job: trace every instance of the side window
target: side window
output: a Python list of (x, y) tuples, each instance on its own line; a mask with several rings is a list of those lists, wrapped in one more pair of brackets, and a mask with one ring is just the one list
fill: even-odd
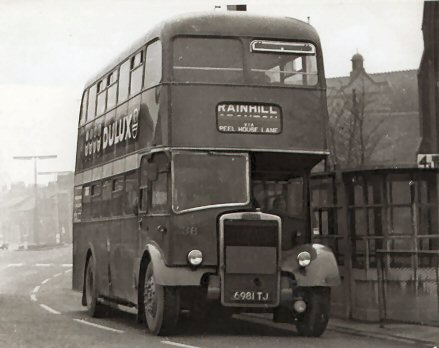
[(148, 210), (148, 177), (148, 168), (149, 164), (147, 156), (144, 156), (141, 161), (141, 165), (140, 170), (141, 170), (140, 177), (140, 189), (139, 206), (139, 210), (142, 212), (147, 212)]
[(168, 171), (159, 172), (156, 180), (152, 182), (151, 207), (151, 213), (166, 213), (168, 204)]
[(87, 121), (94, 119), (94, 118), (96, 114), (96, 93), (97, 89), (96, 84), (89, 89), (89, 93), (87, 113)]
[(82, 190), (82, 186), (78, 186), (74, 187), (74, 197), (73, 216), (73, 221), (76, 222), (80, 222), (82, 218)]
[(133, 214), (133, 209), (137, 196), (138, 185), (137, 178), (138, 173), (136, 172), (130, 172), (132, 173), (128, 173), (125, 177), (125, 200), (124, 204), (125, 210), (125, 214)]
[(105, 180), (102, 187), (102, 215), (105, 217), (110, 217), (111, 215), (111, 188), (112, 188), (111, 184), (111, 180)]
[(96, 218), (102, 216), (101, 207), (102, 209), (101, 198), (101, 185), (100, 183), (96, 183), (91, 186), (90, 192), (91, 200), (91, 216), (92, 218)]
[(84, 92), (81, 105), (81, 111), (79, 125), (81, 125), (85, 124), (86, 120), (87, 111), (88, 95), (88, 89), (84, 91)]
[(106, 108), (106, 81), (105, 77), (104, 79), (97, 83), (97, 91), (98, 95), (97, 100), (97, 115), (100, 115), (104, 113)]
[(131, 63), (129, 59), (122, 64), (120, 68), (119, 85), (119, 103), (125, 101), (128, 97), (129, 85), (130, 69), (130, 65)]
[(117, 100), (117, 88), (118, 74), (118, 70), (114, 70), (114, 71), (110, 73), (107, 77), (107, 110), (112, 108), (116, 106)]
[(119, 178), (114, 178), (112, 181), (112, 198), (111, 202), (112, 210), (112, 214), (113, 216), (117, 216), (122, 215), (123, 210), (123, 194), (124, 184), (123, 177), (117, 177)]
[(145, 88), (149, 88), (158, 84), (161, 82), (162, 74), (162, 49), (161, 42), (158, 40), (148, 45), (146, 53), (145, 66), (145, 76), (144, 80)]
[(130, 70), (131, 68), (130, 76), (131, 74), (130, 81), (130, 95), (133, 95), (137, 93), (142, 89), (143, 71), (144, 52), (140, 51), (134, 56), (130, 59)]
[(87, 219), (90, 218), (91, 214), (91, 203), (90, 186), (83, 186), (82, 191), (82, 217), (83, 219)]

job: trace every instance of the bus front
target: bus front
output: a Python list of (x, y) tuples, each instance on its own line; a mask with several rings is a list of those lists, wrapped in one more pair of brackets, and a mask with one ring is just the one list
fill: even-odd
[(192, 17), (178, 21), (178, 32), (170, 37), (164, 53), (166, 63), (163, 78), (168, 97), (168, 159), (162, 169), (170, 168), (171, 215), (172, 223), (167, 226), (170, 233), (167, 241), (158, 240), (167, 265), (188, 267), (189, 271), (176, 267), (165, 286), (188, 285), (193, 291), (198, 284), (202, 289), (199, 295), (184, 296), (190, 290), (181, 288), (181, 305), (192, 310), (205, 297), (208, 303), (219, 303), (224, 307), (241, 311), (273, 311), (275, 321), (295, 323), (300, 334), (319, 337), (325, 330), (329, 315), (330, 287), (338, 285), (339, 275), (334, 255), (327, 247), (312, 243), (309, 186), (310, 170), (327, 155), (325, 135), (327, 123), (326, 96), (321, 49), (317, 33), (306, 23), (285, 18), (275, 21), (266, 17), (214, 15), (207, 17)]

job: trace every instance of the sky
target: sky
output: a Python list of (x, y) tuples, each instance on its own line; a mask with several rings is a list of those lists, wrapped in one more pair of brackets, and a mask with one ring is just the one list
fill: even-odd
[[(57, 159), (38, 161), (38, 171), (59, 171), (74, 170), (78, 113), (83, 86), (93, 75), (159, 21), (183, 13), (197, 11), (210, 11), (217, 5), (247, 3), (249, 12), (292, 17), (306, 21), (308, 17), (319, 33), (323, 48), (326, 77), (349, 76), (352, 55), (358, 52), (363, 54), (366, 72), (374, 73), (418, 68), (423, 49), (422, 22), (423, 2), (415, 0), (285, 0), (257, 1), (161, 0), (0, 0), (0, 187), (19, 181), (33, 183), (33, 165), (31, 161), (12, 160), (16, 155), (57, 154)], [(40, 175), (37, 180), (43, 184), (54, 179), (53, 175)]]

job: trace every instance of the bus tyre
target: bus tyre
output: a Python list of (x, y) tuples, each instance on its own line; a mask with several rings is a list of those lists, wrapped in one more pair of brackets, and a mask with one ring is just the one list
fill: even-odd
[(146, 323), (149, 330), (152, 334), (161, 336), (164, 335), (171, 335), (175, 330), (178, 322), (180, 311), (180, 299), (178, 289), (174, 287), (168, 287), (156, 284), (153, 269), (152, 263), (150, 262), (146, 270), (144, 281), (144, 296), (143, 300)]
[(98, 301), (98, 293), (96, 281), (96, 274), (94, 257), (92, 255), (88, 260), (86, 268), (85, 277), (85, 287), (84, 287), (87, 311), (91, 317), (98, 317), (101, 313), (102, 309), (102, 305)]
[(304, 299), (307, 305), (306, 311), (298, 316), (296, 320), (296, 327), (299, 335), (310, 337), (318, 337), (322, 335), (326, 328), (329, 319), (330, 309), (330, 288), (324, 287), (313, 287), (305, 290), (304, 293)]

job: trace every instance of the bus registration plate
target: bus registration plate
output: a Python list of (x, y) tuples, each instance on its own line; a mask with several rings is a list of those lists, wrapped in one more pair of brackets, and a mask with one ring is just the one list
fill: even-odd
[(253, 302), (270, 302), (271, 298), (268, 292), (258, 291), (235, 291), (232, 297), (232, 301)]

